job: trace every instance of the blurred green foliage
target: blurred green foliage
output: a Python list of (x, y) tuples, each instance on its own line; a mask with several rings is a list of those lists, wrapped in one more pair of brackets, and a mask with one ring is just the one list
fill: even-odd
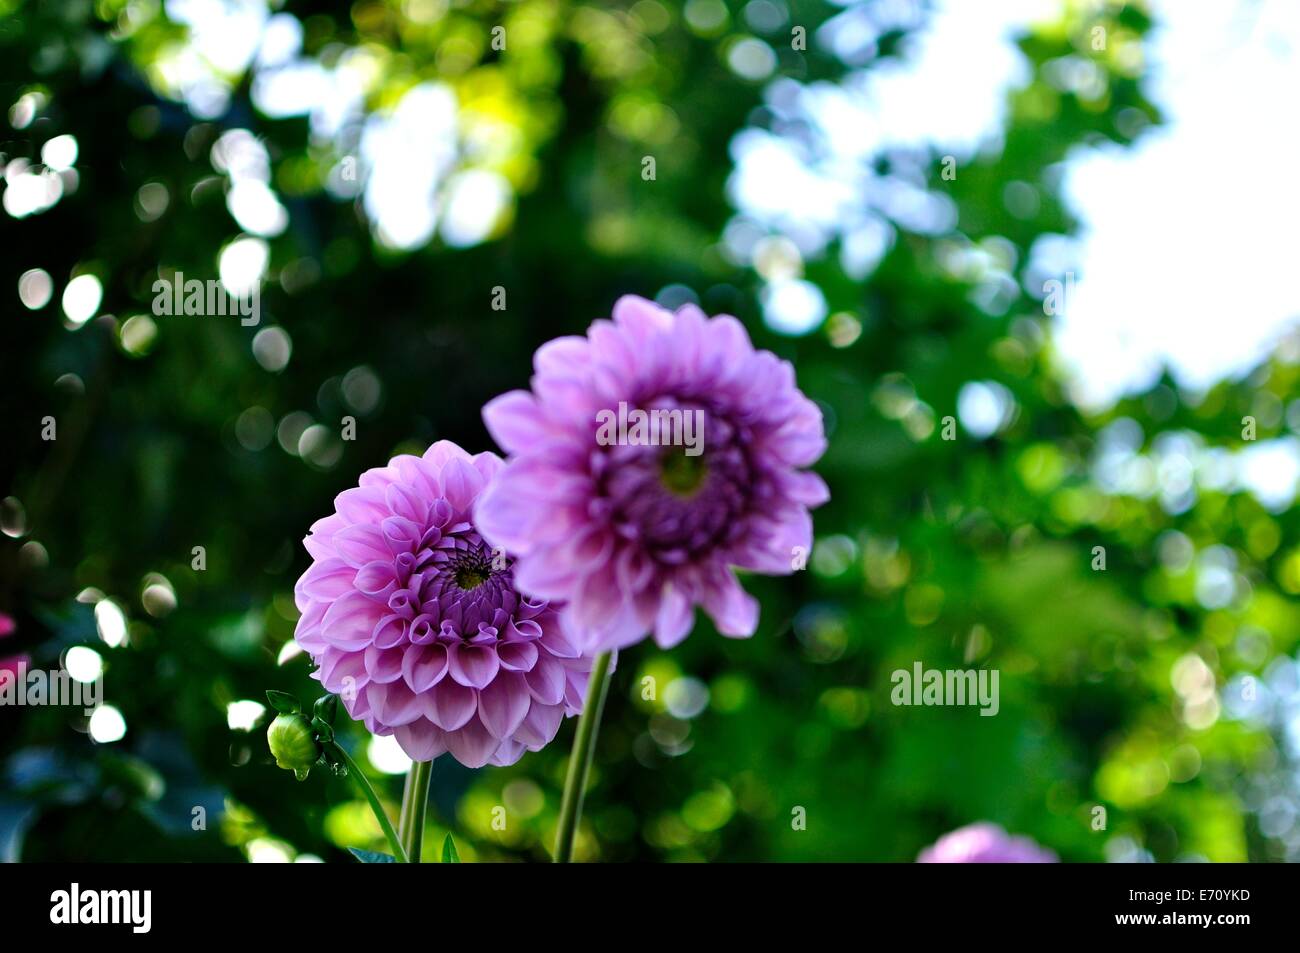
[[(78, 710), (0, 710), (0, 849), (7, 860), (240, 859), (303, 853), (344, 862), (346, 846), (385, 849), (378, 828), (351, 783), (317, 771), (301, 785), (273, 765), (263, 740), (268, 711), (248, 730), (229, 727), (228, 706), (275, 688), (315, 698), (304, 656), (281, 659), (296, 622), (291, 585), (308, 563), (299, 539), (361, 471), (440, 438), (487, 449), (479, 407), (527, 378), (533, 349), (604, 314), (618, 295), (689, 286), (707, 311), (738, 314), (760, 344), (795, 362), (802, 387), (825, 407), (832, 445), (819, 468), (832, 487), (807, 573), (749, 583), (764, 605), (760, 632), (750, 641), (721, 640), (702, 617), (693, 638), (670, 654), (642, 644), (619, 659), (577, 853), (606, 860), (909, 860), (948, 828), (989, 818), (1079, 861), (1147, 850), (1153, 858), (1280, 859), (1282, 844), (1261, 834), (1242, 794), (1252, 775), (1277, 768), (1282, 748), (1269, 732), (1222, 714), (1216, 692), (1236, 673), (1262, 673), (1300, 639), (1292, 601), (1300, 586), (1300, 525), (1240, 492), (1202, 490), (1177, 514), (1155, 498), (1104, 490), (1093, 477), (1099, 431), (1120, 417), (1138, 423), (1144, 452), (1162, 431), (1196, 434), (1205, 447), (1238, 447), (1244, 414), (1272, 435), (1300, 370), (1280, 359), (1191, 403), (1167, 381), (1095, 419), (1073, 408), (1057, 375), (1043, 305), (1018, 282), (1035, 239), (1073, 229), (1048, 173), (1076, 145), (1133, 136), (1133, 115), (1159, 121), (1141, 93), (1130, 53), (1149, 26), (1139, 4), (1074, 5), (1021, 40), (1032, 78), (1011, 95), (1003, 141), (945, 180), (933, 155), (931, 184), (956, 202), (958, 229), (935, 237), (902, 233), (869, 280), (853, 280), (830, 255), (807, 266), (834, 316), (810, 336), (781, 338), (762, 325), (758, 275), (720, 255), (731, 139), (761, 104), (762, 87), (727, 68), (727, 50), (745, 30), (737, 12), (718, 22), (651, 0), (624, 8), (563, 0), (294, 2), (276, 8), (302, 22), (304, 56), (363, 75), (363, 111), (382, 115), (418, 84), (437, 79), (456, 93), (463, 140), (459, 163), (501, 175), (512, 193), (487, 242), (396, 251), (379, 241), (359, 203), (329, 187), (356, 136), (317, 136), (304, 117), (270, 119), (253, 106), (251, 74), (222, 75), (230, 106), (205, 120), (186, 110), (168, 64), (190, 36), (155, 0), (5, 0), (0, 7), (0, 101), (34, 109), (20, 129), (12, 109), (0, 152), (36, 164), (46, 140), (71, 133), (79, 145), (75, 183), (49, 211), (3, 222), (4, 412), (0, 417), (8, 533), (0, 542), (0, 607), (19, 621), (8, 644), (50, 669), (71, 646), (90, 645), (103, 657), (106, 700), (124, 715), (125, 737), (96, 745)], [(149, 317), (152, 281), (175, 270), (210, 278), (223, 247), (239, 235), (211, 149), (231, 129), (249, 129), (265, 146), (289, 228), (271, 238), (260, 329), (217, 318)], [(466, 861), (547, 858), (572, 725), (547, 749), (510, 768), (468, 772), (445, 758), (435, 764), (429, 860), (451, 830)], [(928, 668), (989, 667), (1001, 671), (1001, 712), (891, 706), (890, 673), (921, 660)], [(940, 439), (962, 385), (995, 380), (1014, 397), (1015, 416), (991, 439)], [(1107, 78), (1099, 99), (1060, 91), (1044, 79), (1044, 64), (1070, 54), (1094, 59)], [(1237, 596), (1211, 608), (1197, 593), (1198, 562), (1180, 551), (1231, 553)], [(792, 52), (776, 37), (778, 73), (834, 82), (846, 67), (816, 46)], [(81, 273), (101, 281), (103, 304), (83, 327), (59, 319), (59, 291)], [(253, 335), (274, 325), (292, 339), (288, 363), (271, 371), (254, 356)], [(106, 596), (126, 614), (127, 641), (111, 647), (97, 635), (93, 603)], [(28, 311), (14, 291), (34, 267), (55, 277), (52, 301)], [(1010, 278), (1011, 301), (995, 314), (979, 307), (972, 292), (994, 272)], [(1011, 215), (1004, 194), (1010, 182), (1032, 183), (1041, 200), (1030, 214)], [(812, 32), (839, 8), (799, 1), (791, 16)], [(1086, 40), (1099, 23), (1115, 41), (1099, 53)], [(364, 757), (364, 735), (349, 725), (340, 739)], [(355, 442), (335, 437), (344, 415), (357, 418)], [(402, 779), (377, 775), (395, 806)], [(56, 418), (58, 440), (40, 439), (45, 416)], [(645, 154), (657, 157), (657, 179), (641, 178)], [(490, 40), (499, 23), (512, 39), (502, 52)], [(490, 308), (494, 287), (507, 289), (507, 310)]]

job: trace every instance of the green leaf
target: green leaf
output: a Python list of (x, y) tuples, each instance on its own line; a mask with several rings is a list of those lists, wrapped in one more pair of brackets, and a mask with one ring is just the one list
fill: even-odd
[(348, 848), (348, 851), (362, 863), (396, 863), (396, 858), (389, 854), (355, 848)]
[(442, 863), (461, 863), (460, 858), (456, 848), (451, 834), (447, 834), (443, 844), (442, 855)]
[(302, 708), (297, 699), (289, 693), (272, 690), (267, 690), (266, 696), (271, 706), (280, 713), (290, 714), (302, 713)]
[(323, 744), (334, 741), (334, 733), (332, 728), (329, 723), (317, 716), (312, 718), (311, 723), (311, 727), (316, 739)]
[(328, 724), (332, 724), (337, 710), (337, 696), (329, 694), (316, 700), (313, 709), (313, 715)]

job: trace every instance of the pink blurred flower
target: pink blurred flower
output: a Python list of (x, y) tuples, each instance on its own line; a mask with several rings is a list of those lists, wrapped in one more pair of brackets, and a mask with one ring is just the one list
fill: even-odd
[(922, 851), (918, 858), (917, 863), (1054, 863), (1059, 860), (1054, 853), (1026, 837), (1012, 837), (1000, 826), (987, 822), (978, 822), (953, 831), (941, 837), (936, 843)]
[[(27, 653), (0, 659), (0, 673), (12, 673), (10, 677), (15, 681), (20, 675), (22, 670), (30, 667), (31, 659)], [(0, 613), (0, 638), (8, 637), (16, 631), (16, 624), (12, 617), (4, 613)], [(0, 674), (0, 682), (6, 682), (11, 680)]]

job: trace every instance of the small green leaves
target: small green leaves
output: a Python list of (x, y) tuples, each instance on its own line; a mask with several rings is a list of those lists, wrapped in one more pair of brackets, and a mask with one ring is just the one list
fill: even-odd
[(442, 850), (442, 863), (461, 863), (460, 858), (451, 834), (447, 834), (445, 838)]
[(313, 707), (313, 715), (315, 719), (319, 719), (328, 725), (332, 724), (337, 710), (337, 696), (328, 694), (316, 700)]
[(310, 723), (315, 736), (320, 742), (325, 743), (334, 741), (334, 733), (332, 728), (326, 721), (319, 717), (313, 717)]
[(397, 861), (395, 857), (389, 854), (355, 848), (348, 848), (348, 851), (362, 863), (396, 863)]
[(297, 699), (289, 693), (272, 690), (267, 690), (266, 696), (272, 708), (284, 714), (295, 714), (303, 712), (301, 706)]

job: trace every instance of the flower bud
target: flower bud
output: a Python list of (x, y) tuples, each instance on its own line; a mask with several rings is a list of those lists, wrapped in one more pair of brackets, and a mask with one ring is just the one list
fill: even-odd
[(321, 755), (321, 749), (316, 740), (312, 729), (306, 717), (297, 713), (283, 713), (274, 719), (267, 732), (268, 746), (279, 768), (293, 771), (299, 781), (306, 779), (311, 768)]

